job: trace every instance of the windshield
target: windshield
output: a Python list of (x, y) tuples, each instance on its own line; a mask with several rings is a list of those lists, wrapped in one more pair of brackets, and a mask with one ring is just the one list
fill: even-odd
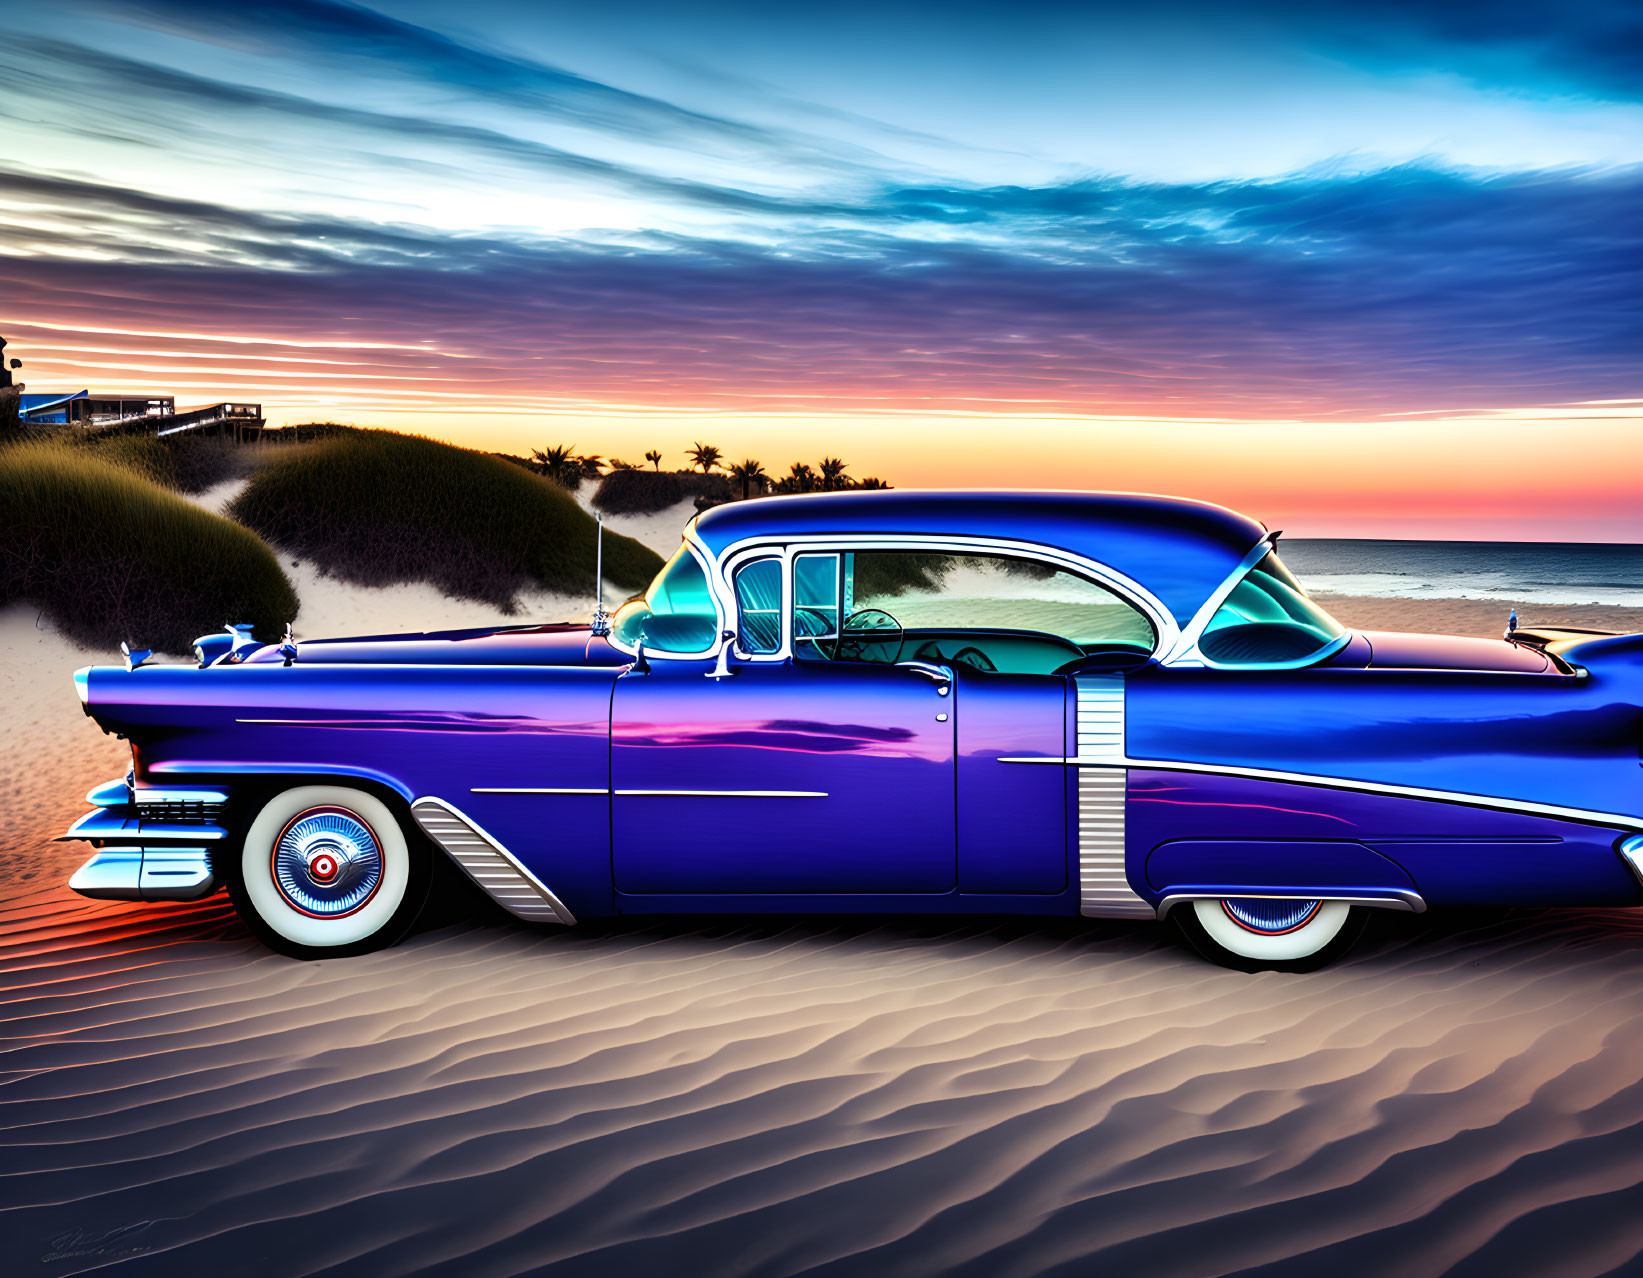
[(625, 603), (613, 618), (612, 639), (630, 649), (642, 640), (648, 649), (666, 652), (699, 653), (713, 647), (717, 633), (717, 613), (704, 571), (688, 546), (683, 543), (655, 578), (643, 596)]
[(1248, 666), (1301, 664), (1322, 654), (1347, 632), (1344, 627), (1315, 602), (1311, 600), (1274, 551), (1269, 551), (1239, 582), (1211, 618), (1198, 644), (1203, 656), (1218, 664)]

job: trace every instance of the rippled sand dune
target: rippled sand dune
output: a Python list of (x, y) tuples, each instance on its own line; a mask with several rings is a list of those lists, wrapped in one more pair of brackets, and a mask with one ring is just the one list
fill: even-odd
[(557, 1261), (570, 1274), (1205, 1273), (1264, 1266), (1274, 1273), (1610, 1273), (1637, 1266), (1643, 1241), (1643, 919), (1627, 912), (1519, 913), (1388, 920), (1354, 960), (1322, 974), (1246, 976), (1203, 966), (1147, 925), (712, 921), (537, 931), (497, 918), (444, 927), (379, 956), (299, 965), (256, 949), (220, 902), (149, 909), (81, 902), (59, 889), (34, 889), (3, 907), (4, 1052), (0, 1052), (0, 1217), (14, 1272), (83, 1273), (117, 1258), (132, 1273), (505, 1275)]
[(82, 810), (80, 793), (121, 770), (119, 744), (95, 733), (50, 665), (85, 661), (65, 651), (3, 690), (27, 729), (1, 739), (8, 803), (0, 849), (0, 1273), (194, 1275), (507, 1275), (540, 1268), (587, 1275), (975, 1274), (1586, 1275), (1643, 1271), (1643, 912), (1505, 912), (1383, 917), (1350, 962), (1316, 975), (1243, 975), (1215, 969), (1176, 949), (1156, 925), (1058, 921), (682, 920), (538, 930), (455, 901), (441, 925), (384, 954), (303, 965), (256, 947), (220, 897), (197, 905), (144, 907), (85, 902), (61, 886), (85, 850), (46, 841)]

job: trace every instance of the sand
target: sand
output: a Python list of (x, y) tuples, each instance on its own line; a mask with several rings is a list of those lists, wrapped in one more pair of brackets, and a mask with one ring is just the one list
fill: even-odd
[[(82, 716), (67, 675), (88, 660), (24, 609), (0, 612), (0, 695), (7, 705), (0, 866), (0, 1273), (273, 1274), (513, 1274), (540, 1267), (585, 1275), (1149, 1273), (1596, 1274), (1639, 1271), (1643, 1255), (1643, 911), (1518, 911), (1382, 917), (1346, 964), (1309, 976), (1231, 974), (1179, 951), (1157, 925), (1057, 921), (671, 920), (539, 929), (457, 902), (400, 948), (368, 957), (303, 964), (272, 956), (252, 942), (222, 897), (183, 907), (85, 902), (62, 886), (84, 848), (46, 842), (80, 812), (86, 787), (124, 772), (125, 752)], [(486, 610), (410, 590), (362, 591), (298, 569), (300, 635), (486, 622)], [(1469, 601), (1329, 600), (1353, 624), (1496, 634), (1505, 609)]]

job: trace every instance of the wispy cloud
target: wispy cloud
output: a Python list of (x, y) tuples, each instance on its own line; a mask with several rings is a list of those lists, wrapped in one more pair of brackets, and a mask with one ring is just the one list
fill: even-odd
[(308, 62), (347, 62), (352, 70), (438, 84), (484, 98), (505, 100), (609, 130), (617, 130), (650, 138), (658, 129), (744, 143), (771, 144), (773, 136), (753, 125), (688, 110), (655, 97), (625, 90), (546, 63), (484, 48), (360, 5), (323, 0), (261, 0), (255, 5), (223, 4), (207, 0), (122, 0), (117, 4), (95, 5), (124, 21), (146, 22), (158, 28), (261, 53), (291, 54)]
[[(33, 322), (193, 331), (204, 313), (227, 334), (428, 344), (462, 359), (428, 359), (421, 388), (372, 382), (380, 361), (360, 363), (358, 391), (378, 403), (453, 398), (512, 405), (565, 401), (677, 407), (925, 407), (1302, 417), (1537, 404), (1635, 394), (1643, 227), (1627, 213), (1643, 200), (1643, 170), (1481, 176), (1418, 166), (1356, 177), (1170, 187), (1093, 181), (1051, 190), (884, 189), (823, 229), (794, 230), (775, 250), (739, 242), (652, 236), (619, 247), (500, 235), (453, 235), (335, 219), (258, 214), (30, 173), (0, 177), (6, 204), (35, 214), (74, 207), (83, 222), (37, 233), (32, 256), (0, 262), (8, 295), (44, 299), (29, 308)], [(104, 261), (70, 255), (86, 227), (94, 233)], [(955, 240), (946, 230), (957, 219), (977, 232)]]
[(0, 101), (32, 102), (35, 112), (57, 112), (62, 128), (102, 133), (107, 127), (97, 114), (85, 113), (90, 102), (118, 112), (128, 133), (177, 144), (196, 138), (218, 148), (224, 120), (238, 119), (249, 138), (266, 129), (265, 139), (252, 145), (271, 149), (289, 141), (281, 130), (296, 122), (317, 131), (295, 141), (298, 152), (306, 146), (335, 150), (347, 136), (373, 148), (373, 161), (384, 168), (398, 164), (424, 172), (440, 167), (471, 178), (475, 161), (498, 163), (546, 178), (571, 179), (640, 199), (667, 201), (729, 212), (782, 212), (791, 202), (753, 191), (655, 173), (497, 130), (443, 119), (361, 108), (188, 73), (50, 38), (18, 36), (0, 56), (0, 66), (10, 65), (19, 75), (0, 81)]

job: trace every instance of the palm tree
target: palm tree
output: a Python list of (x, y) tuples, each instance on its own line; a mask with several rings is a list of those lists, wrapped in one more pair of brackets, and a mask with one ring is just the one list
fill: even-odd
[(578, 479), (596, 479), (600, 477), (605, 467), (604, 459), (599, 455), (591, 454), (580, 456), (574, 459), (577, 469)]
[(742, 462), (729, 467), (729, 474), (732, 479), (740, 482), (742, 500), (748, 500), (750, 483), (762, 481), (766, 478), (766, 472), (757, 460), (747, 459)]
[(545, 450), (532, 450), (533, 469), (561, 486), (572, 491), (579, 487), (583, 477), (582, 460), (574, 454), (574, 445), (557, 445)]
[(718, 465), (722, 456), (721, 452), (717, 447), (696, 441), (688, 452), (692, 459), (692, 464), (701, 468), (702, 472), (706, 474)]
[(819, 466), (822, 481), (821, 486), (824, 491), (832, 491), (848, 487), (850, 482), (845, 473), (847, 465), (844, 461), (835, 457), (825, 457), (820, 461)]
[(644, 455), (645, 460), (651, 462), (655, 470), (659, 471), (659, 465), (663, 455), (660, 451), (652, 449), (646, 452)]
[(784, 493), (806, 493), (815, 491), (817, 487), (817, 478), (815, 472), (804, 462), (793, 462), (790, 467), (789, 473), (778, 482), (778, 490)]
[(857, 488), (864, 490), (887, 490), (892, 487), (886, 482), (875, 477), (869, 477), (863, 479), (856, 484)]
[(636, 465), (619, 458), (612, 457), (607, 464), (610, 471), (630, 471), (640, 469)]

